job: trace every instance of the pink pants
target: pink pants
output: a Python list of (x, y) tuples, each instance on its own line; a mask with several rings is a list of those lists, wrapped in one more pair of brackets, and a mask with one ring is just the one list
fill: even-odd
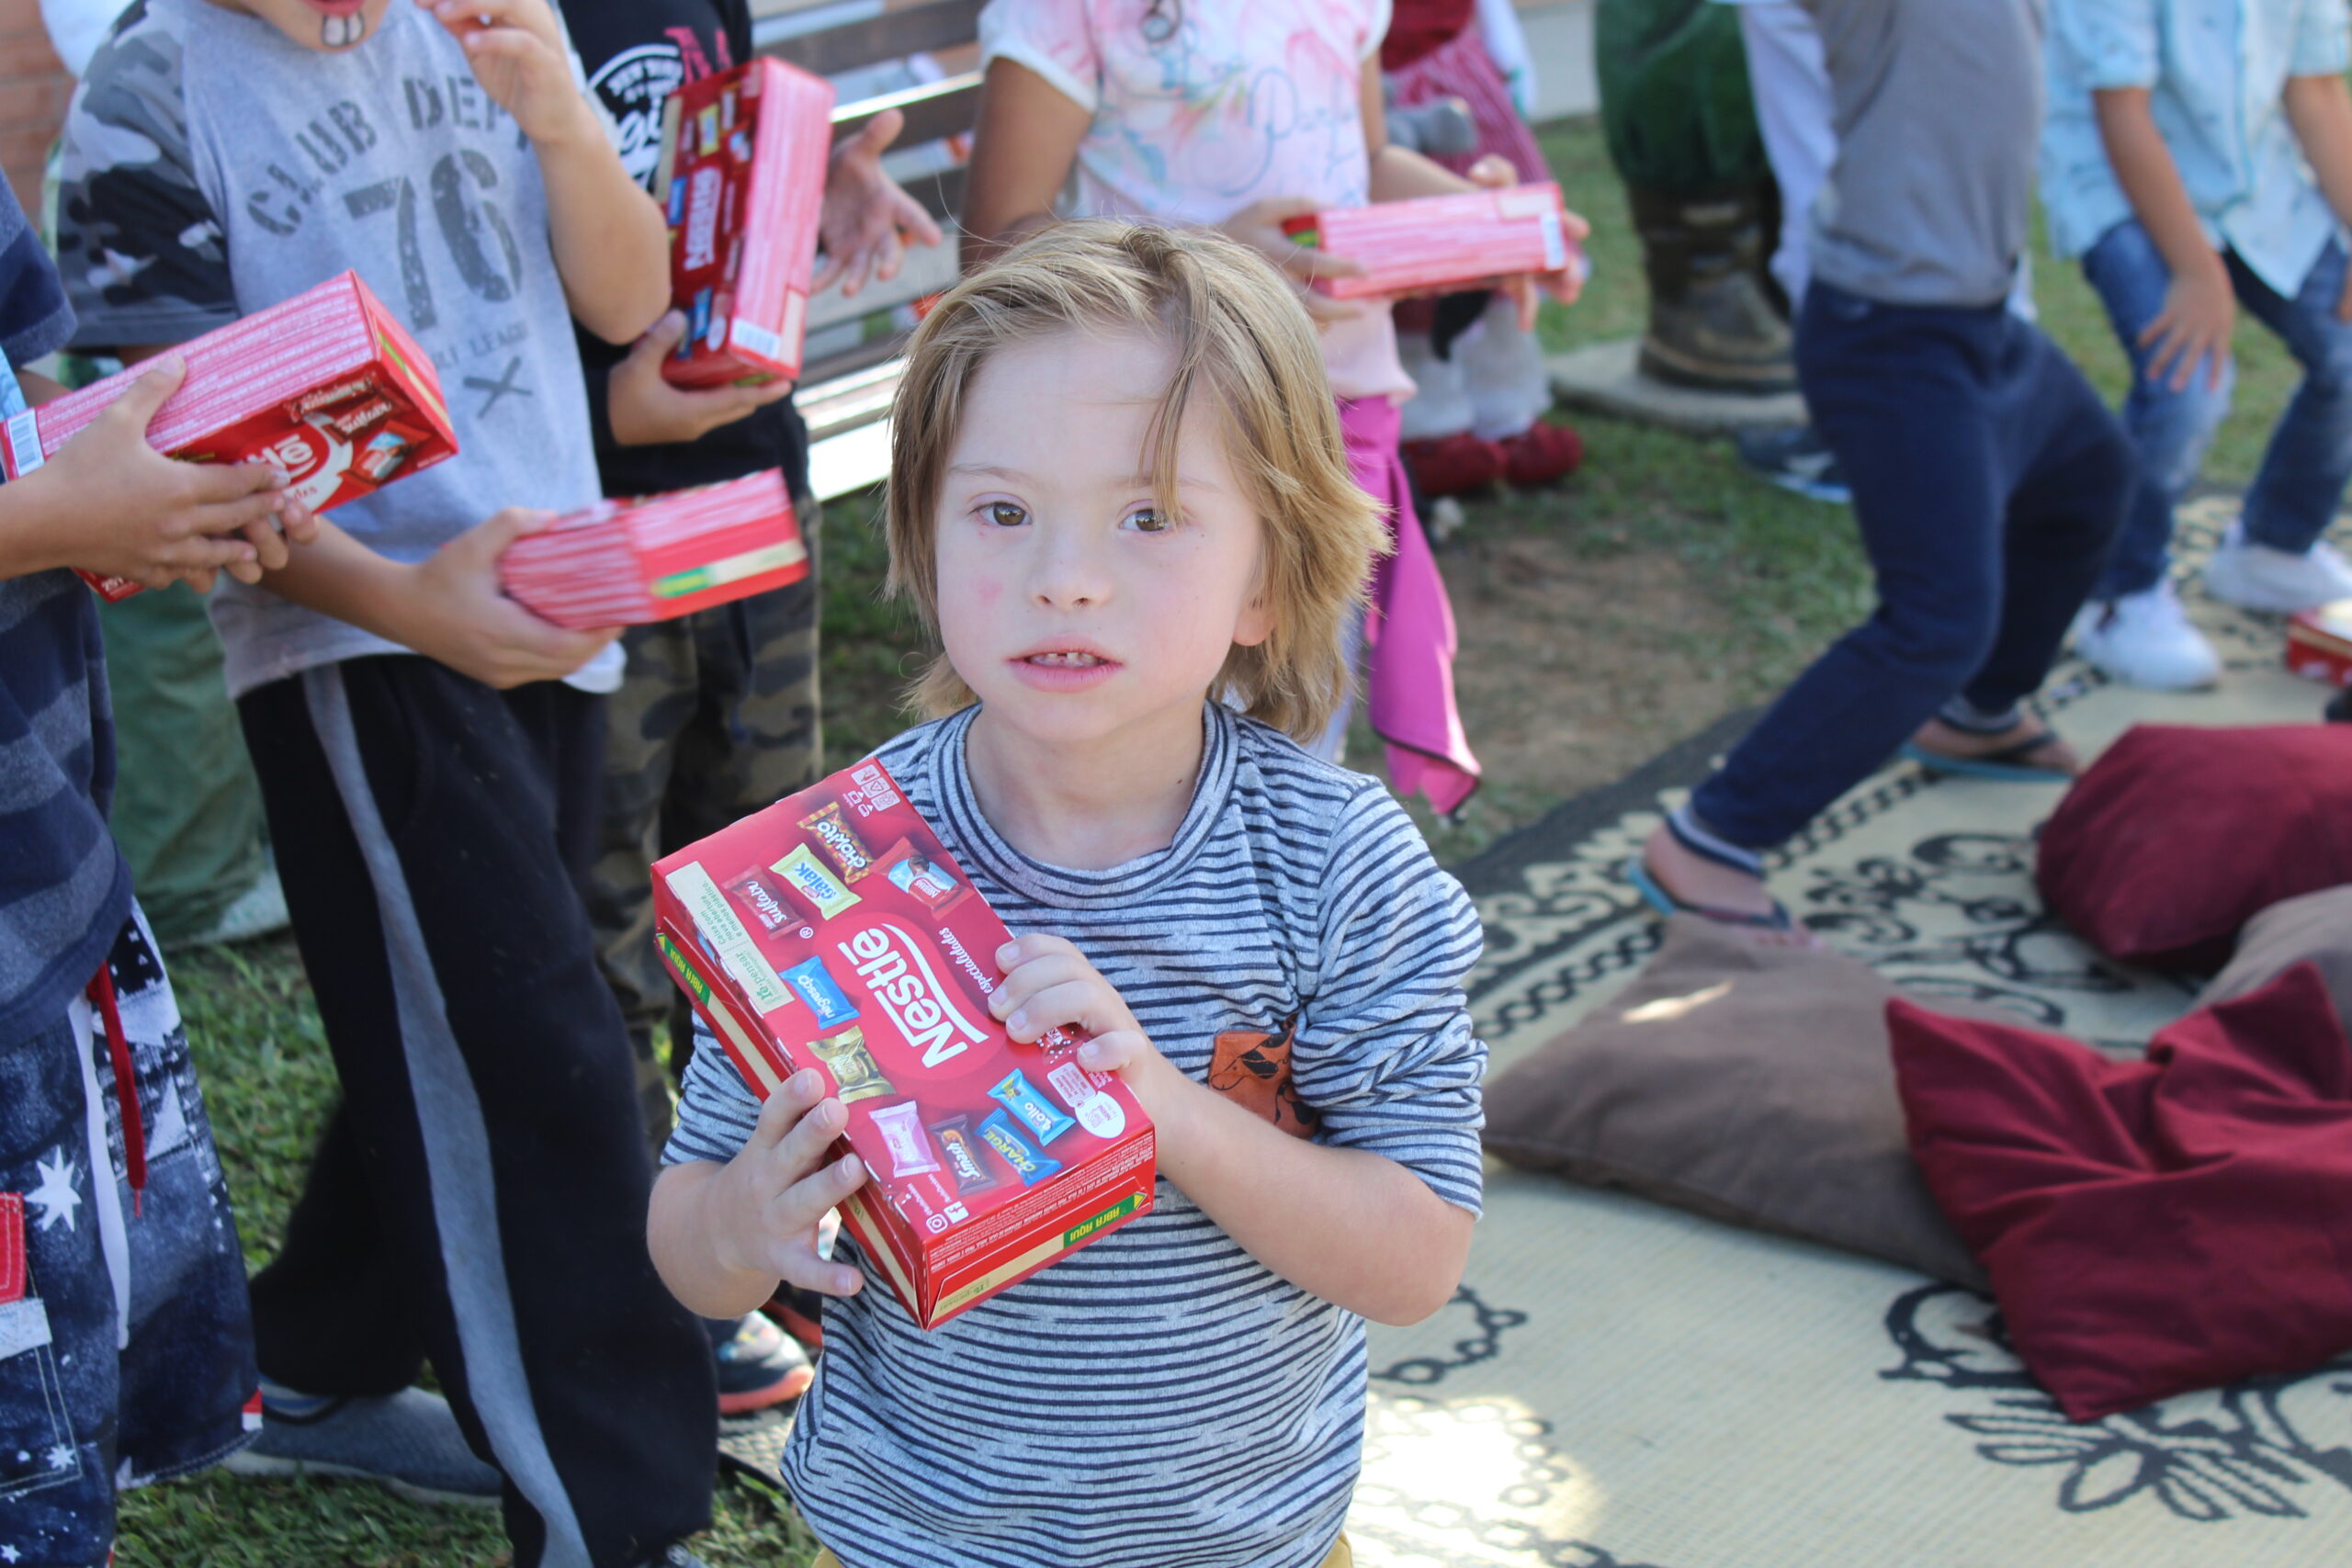
[(1351, 469), (1358, 485), (1386, 509), (1393, 547), (1375, 566), (1363, 637), (1367, 715), (1385, 745), (1390, 781), (1399, 794), (1424, 793), (1440, 814), (1455, 811), (1477, 787), (1480, 767), (1468, 744), (1456, 705), (1452, 671), (1458, 643), (1447, 592), (1415, 512), (1398, 450), (1400, 411), (1387, 399), (1339, 400), (1339, 413)]

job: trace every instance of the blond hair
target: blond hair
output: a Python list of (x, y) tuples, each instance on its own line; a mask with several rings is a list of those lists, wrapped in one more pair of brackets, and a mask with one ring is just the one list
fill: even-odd
[[(1283, 276), (1251, 250), (1211, 231), (1097, 219), (1055, 225), (967, 278), (941, 299), (915, 333), (893, 410), (891, 469), (886, 497), (889, 593), (910, 600), (926, 631), (937, 637), (936, 506), (970, 384), (992, 352), (1067, 331), (1151, 333), (1170, 343), (1176, 364), (1147, 435), (1156, 495), (1172, 515), (1178, 435), (1189, 399), (1204, 387), (1222, 424), (1231, 463), (1262, 525), (1258, 588), (1272, 630), (1261, 645), (1233, 647), (1213, 691), (1252, 716), (1303, 741), (1317, 738), (1344, 703), (1351, 677), (1341, 649), (1344, 621), (1362, 601), (1374, 556), (1387, 547), (1378, 506), (1352, 479), (1314, 329)], [(929, 718), (972, 704), (972, 693), (939, 651), (910, 691), (910, 706)]]

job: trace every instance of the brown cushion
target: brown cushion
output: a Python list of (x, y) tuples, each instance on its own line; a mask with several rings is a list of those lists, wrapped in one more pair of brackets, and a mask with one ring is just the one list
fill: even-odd
[(2308, 960), (2317, 966), (2348, 1033), (2352, 1033), (2352, 884), (2292, 898), (2272, 905), (2246, 923), (2231, 963), (2200, 991), (2194, 1007), (2199, 1010), (2257, 990), (2297, 963)]
[[(1487, 1147), (1513, 1165), (1626, 1190), (1713, 1217), (1868, 1254), (1983, 1292), (1985, 1273), (1937, 1207), (1909, 1151), (1891, 1061), (1886, 1003), (1899, 992), (1863, 963), (1837, 954), (1770, 948), (1697, 916), (1670, 919), (1662, 950), (1620, 998), (1498, 1076), (1487, 1088)], [(1939, 1004), (1941, 1010), (2018, 1021), (2007, 1013)]]

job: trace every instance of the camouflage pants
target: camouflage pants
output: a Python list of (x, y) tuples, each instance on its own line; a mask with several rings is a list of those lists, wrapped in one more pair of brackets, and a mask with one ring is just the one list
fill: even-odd
[[(597, 855), (586, 893), (602, 971), (619, 1001), (636, 1056), (649, 1136), (660, 1146), (672, 1115), (668, 1081), (654, 1042), (658, 1024), (670, 1020), (675, 1069), (683, 1072), (688, 1033), (686, 1007), (658, 955), (654, 942), (649, 866), (654, 860), (814, 782), (821, 771), (818, 659), (818, 573), (798, 583), (674, 620), (630, 628), (623, 639), (628, 660), (623, 684), (611, 700)], [(816, 502), (795, 503), (813, 555), (819, 532)]]

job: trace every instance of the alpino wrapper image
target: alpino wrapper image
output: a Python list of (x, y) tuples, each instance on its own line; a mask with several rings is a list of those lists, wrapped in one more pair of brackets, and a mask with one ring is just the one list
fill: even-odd
[(655, 189), (666, 192), (671, 241), (673, 305), (687, 316), (687, 333), (662, 368), (666, 380), (689, 388), (793, 378), (800, 368), (831, 138), (834, 89), (823, 79), (765, 57), (682, 86), (666, 103)]
[(1317, 279), (1316, 289), (1336, 299), (1419, 292), (1521, 275), (1547, 273), (1583, 264), (1581, 249), (1566, 235), (1562, 196), (1557, 184), (1543, 183), (1326, 210), (1285, 220), (1283, 231), (1300, 243), (1360, 263), (1367, 269), (1361, 275)]
[(721, 483), (643, 498), (609, 500), (557, 519), (543, 531), (516, 540), (499, 559), (505, 592), (543, 618), (569, 628), (599, 628), (669, 619), (801, 581), (810, 567), (781, 471), (773, 469)]
[[(319, 513), (455, 455), (458, 449), (434, 365), (405, 330), (351, 271), (320, 285), (172, 349), (187, 367), (182, 386), (158, 409), (146, 432), (150, 446), (170, 457), (198, 462), (267, 461), (288, 476), (290, 494)], [(10, 481), (39, 468), (139, 379), (143, 368), (134, 366), (10, 419), (0, 445), (0, 460)], [(141, 591), (128, 579), (78, 573), (107, 602), (117, 602)]]
[(1011, 935), (879, 763), (867, 760), (654, 863), (657, 940), (672, 972), (756, 1097), (764, 1098), (801, 1067), (819, 1066), (849, 1111), (843, 1140), (872, 1174), (842, 1212), (847, 1227), (918, 1325), (932, 1328), (1152, 1208), (1156, 1172), (1153, 1126), (1120, 1080), (1079, 1066), (1079, 1038), (1057, 1030), (1034, 1044), (1014, 1043), (988, 1010), (1001, 977), (994, 955)]

